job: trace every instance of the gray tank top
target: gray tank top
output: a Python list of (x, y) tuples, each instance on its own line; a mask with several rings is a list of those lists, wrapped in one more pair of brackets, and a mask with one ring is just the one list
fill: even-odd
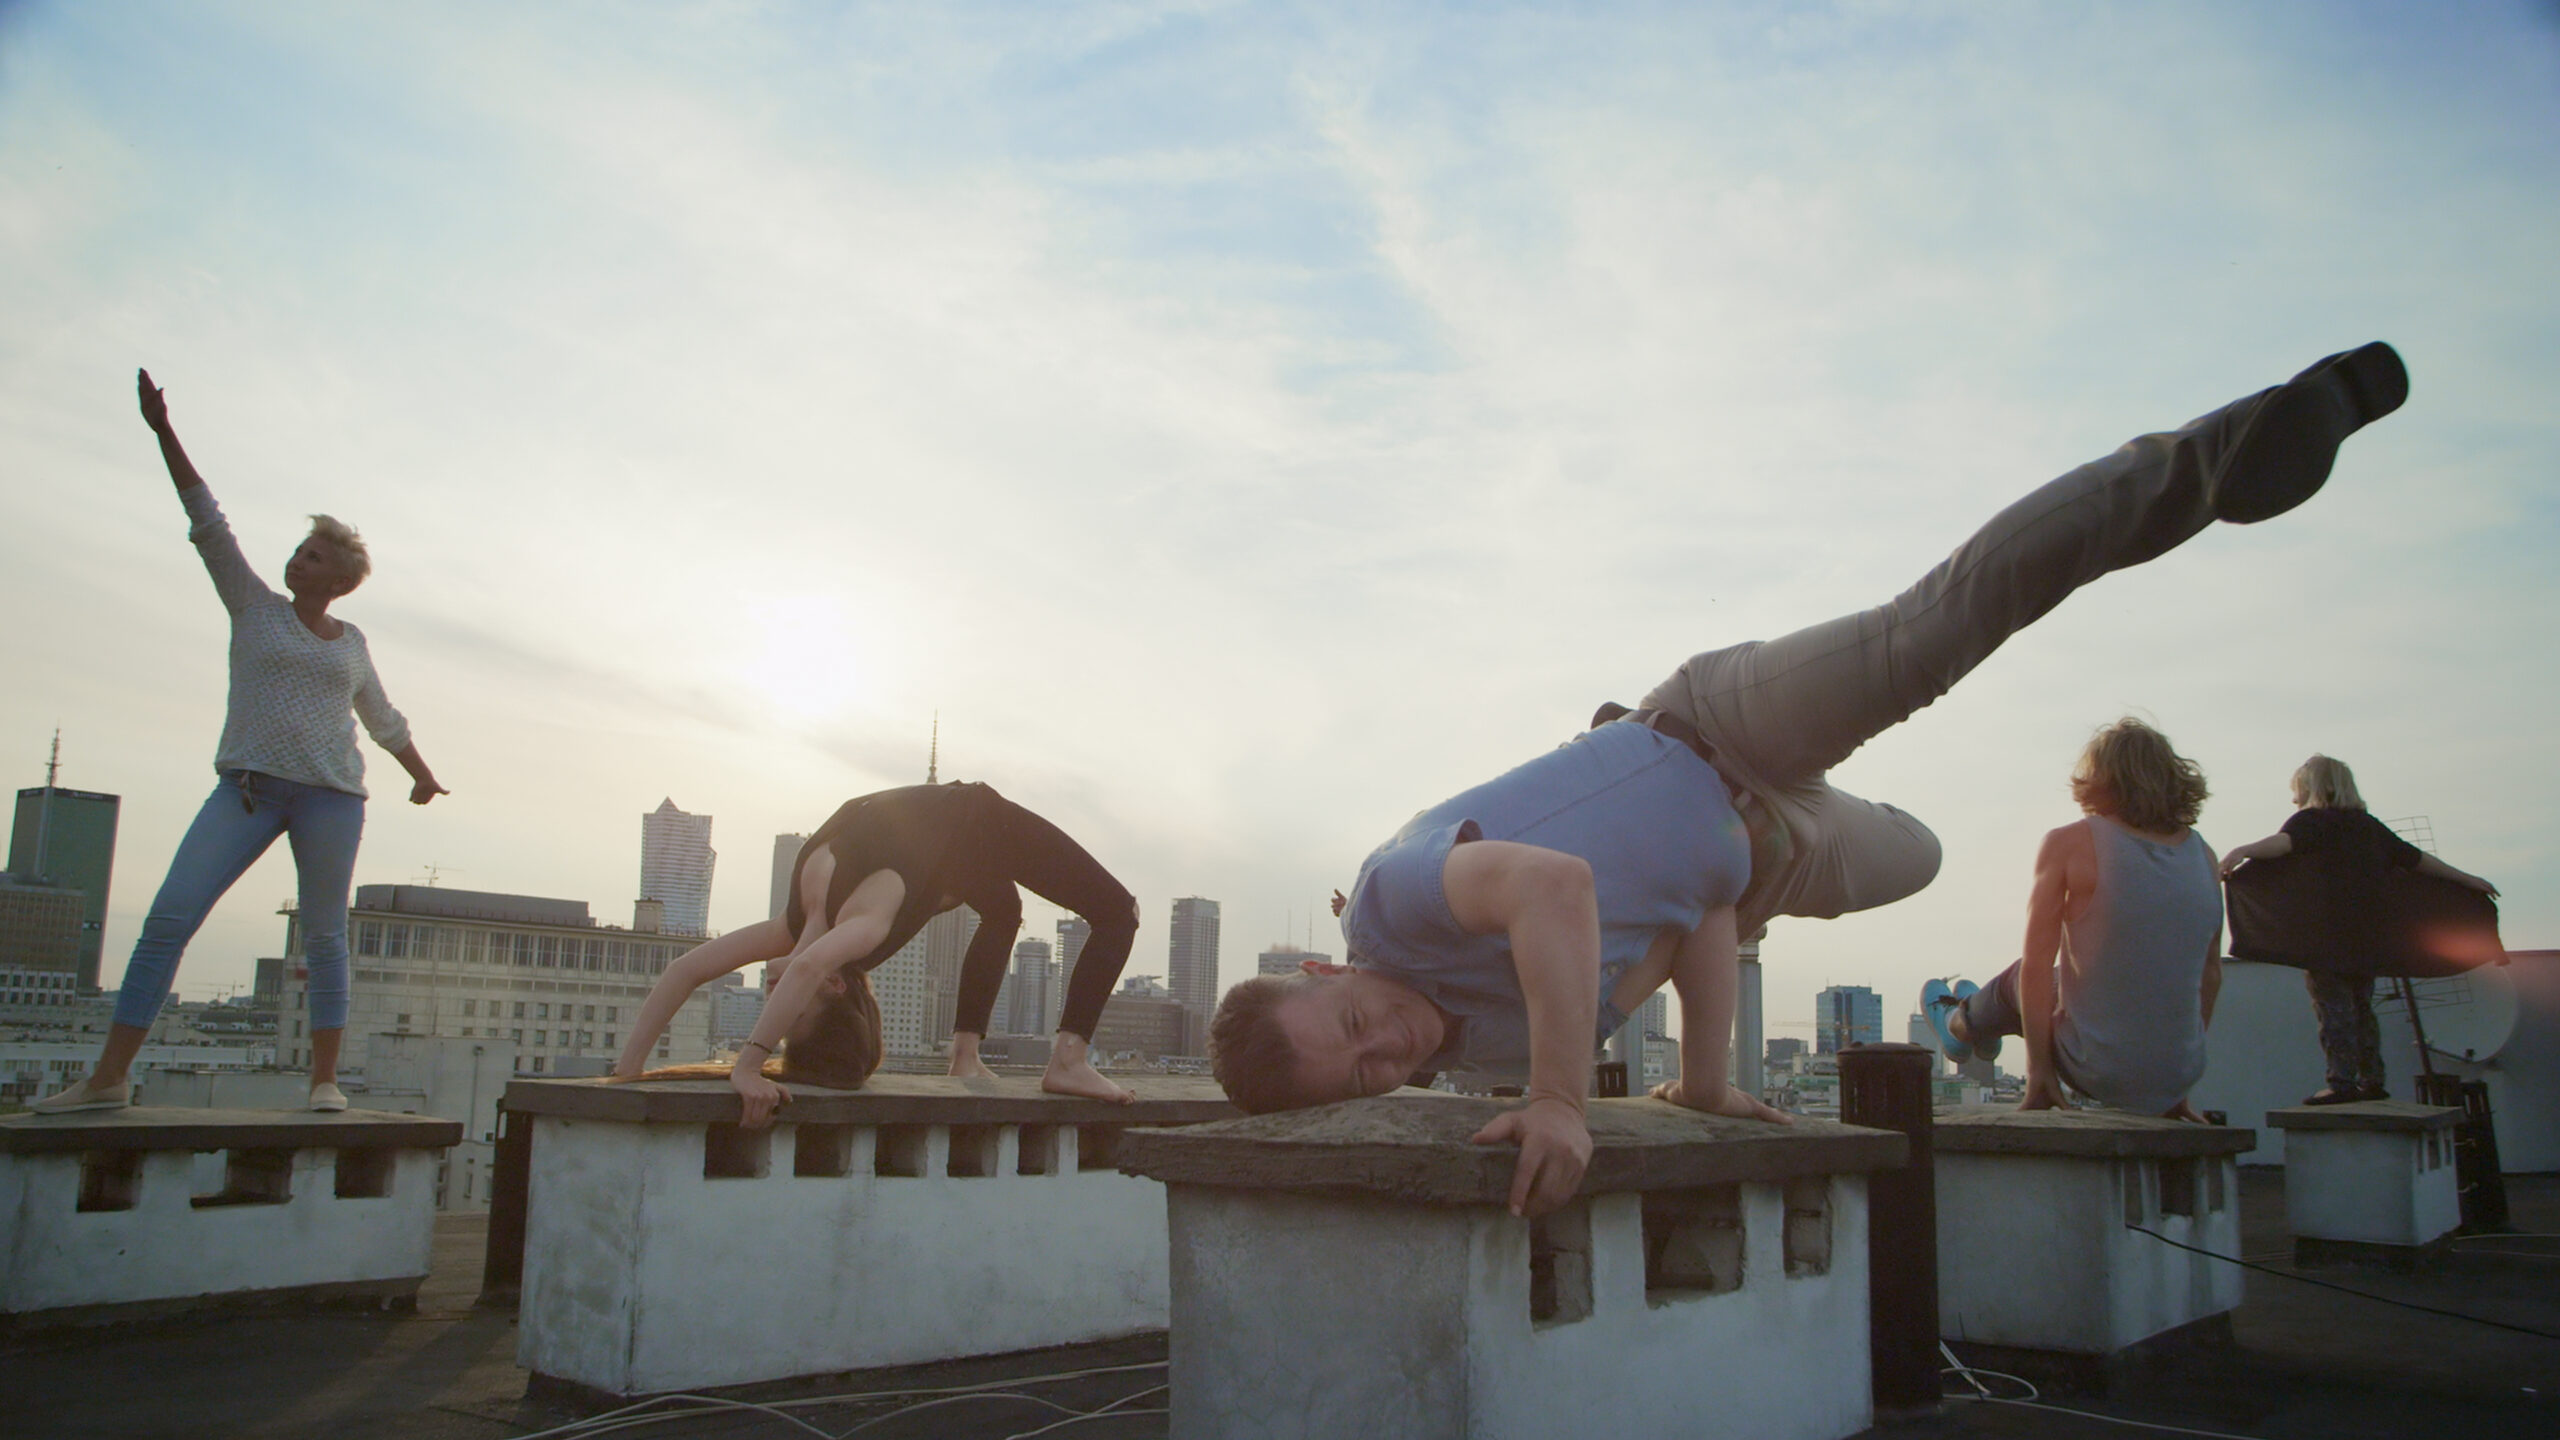
[(2206, 1056), (2200, 999), (2202, 972), (2222, 918), (2221, 892), (2205, 843), (2192, 828), (2180, 842), (2165, 844), (2142, 838), (2111, 819), (2094, 815), (2089, 822), (2097, 862), (2098, 886), (2084, 914), (2066, 925), (2067, 944), (2058, 969), (2060, 1010), (2053, 1035), (2061, 1071), (2074, 1087), (2112, 1106), (2147, 1114), (2162, 1113), (2179, 1102), (2205, 1071)]

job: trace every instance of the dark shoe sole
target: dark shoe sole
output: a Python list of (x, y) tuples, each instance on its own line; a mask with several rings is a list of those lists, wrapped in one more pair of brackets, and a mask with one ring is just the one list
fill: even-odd
[(2246, 421), (2212, 488), (2216, 518), (2234, 523), (2257, 523), (2288, 511), (2314, 495), (2329, 476), (2339, 446), (2358, 429), (2395, 411), (2406, 401), (2409, 380), (2399, 356), (2387, 343), (2378, 342), (2325, 358), (2266, 395)]

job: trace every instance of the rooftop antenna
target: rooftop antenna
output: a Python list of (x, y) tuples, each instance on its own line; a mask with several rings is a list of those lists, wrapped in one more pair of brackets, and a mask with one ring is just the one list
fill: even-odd
[(40, 796), (38, 822), (33, 861), (33, 878), (42, 881), (49, 880), (49, 839), (50, 817), (59, 769), (60, 733), (58, 724), (54, 729), (46, 772), (46, 785)]
[(933, 711), (932, 733), (929, 754), (927, 784), (938, 784), (938, 709)]

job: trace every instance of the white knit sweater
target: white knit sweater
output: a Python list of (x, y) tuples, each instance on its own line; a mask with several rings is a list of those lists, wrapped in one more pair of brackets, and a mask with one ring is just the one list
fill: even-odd
[(207, 485), (196, 485), (180, 492), (192, 525), (190, 535), (232, 620), (227, 713), (215, 763), (218, 773), (242, 769), (365, 797), (364, 765), (355, 742), (351, 709), (377, 744), (395, 753), (409, 743), (408, 723), (388, 699), (375, 672), (364, 637), (355, 625), (341, 621), (341, 635), (324, 641), (303, 625), (288, 599), (268, 587), (251, 569)]

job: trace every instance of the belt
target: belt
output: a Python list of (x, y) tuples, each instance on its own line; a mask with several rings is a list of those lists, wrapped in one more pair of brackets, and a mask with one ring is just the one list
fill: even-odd
[(1639, 724), (1683, 745), (1711, 765), (1717, 764), (1716, 748), (1702, 737), (1694, 726), (1675, 714), (1651, 708), (1639, 708), (1617, 717), (1627, 722)]

